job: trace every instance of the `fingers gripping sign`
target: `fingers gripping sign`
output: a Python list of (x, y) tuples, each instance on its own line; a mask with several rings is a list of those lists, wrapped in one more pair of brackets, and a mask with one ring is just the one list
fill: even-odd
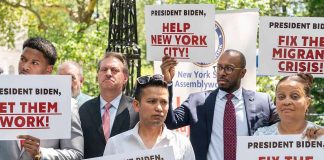
[(29, 135), (19, 135), (18, 138), (25, 141), (23, 142), (22, 146), (28, 153), (32, 158), (33, 156), (33, 159), (39, 159), (40, 157), (40, 139), (37, 138)]
[(164, 75), (164, 80), (169, 83), (171, 83), (173, 78), (175, 74), (175, 67), (178, 63), (176, 59), (171, 57), (167, 55), (165, 55), (162, 59), (162, 63), (160, 67), (163, 75)]

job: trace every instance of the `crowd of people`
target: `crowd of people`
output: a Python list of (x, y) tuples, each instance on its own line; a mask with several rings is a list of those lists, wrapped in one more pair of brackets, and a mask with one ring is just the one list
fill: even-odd
[[(172, 107), (173, 96), (172, 81), (175, 74), (175, 67), (178, 63), (176, 59), (168, 56), (163, 57), (161, 67), (162, 75), (143, 76), (137, 78), (134, 98), (124, 95), (123, 90), (128, 80), (128, 69), (127, 62), (122, 53), (112, 52), (106, 52), (98, 63), (97, 76), (99, 87), (99, 95), (92, 97), (80, 92), (84, 81), (82, 66), (76, 62), (68, 61), (58, 64), (57, 75), (71, 75), (72, 79), (71, 88), (72, 93), (71, 102), (71, 139), (44, 140), (30, 135), (18, 135), (19, 140), (5, 141), (0, 141), (0, 160), (78, 160), (88, 158), (100, 157), (104, 155), (122, 154), (128, 152), (172, 146), (176, 160), (236, 160), (236, 148), (237, 136), (280, 135), (301, 134), (309, 139), (315, 139), (324, 134), (324, 128), (304, 119), (311, 104), (311, 90), (313, 78), (310, 74), (301, 73), (284, 77), (279, 81), (276, 87), (274, 104), (268, 94), (253, 91), (243, 88), (241, 82), (246, 72), (246, 62), (244, 54), (237, 50), (229, 49), (222, 53), (214, 67), (217, 74), (217, 80), (218, 86), (215, 90), (193, 93), (178, 107)], [(43, 75), (52, 74), (57, 57), (56, 49), (51, 42), (39, 37), (27, 39), (23, 45), (23, 50), (19, 62), (19, 75)], [(190, 125), (190, 139), (170, 129), (174, 129)]]

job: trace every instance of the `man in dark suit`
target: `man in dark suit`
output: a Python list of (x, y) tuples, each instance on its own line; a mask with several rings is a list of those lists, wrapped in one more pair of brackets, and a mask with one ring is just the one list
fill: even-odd
[(123, 95), (122, 91), (128, 79), (128, 71), (127, 62), (121, 53), (111, 52), (107, 52), (104, 57), (104, 58), (99, 61), (98, 66), (97, 74), (100, 92), (99, 96), (86, 102), (80, 107), (79, 112), (81, 121), (81, 125), (84, 135), (84, 158), (89, 158), (102, 156), (105, 148), (106, 142), (110, 137), (128, 130), (134, 127), (139, 120), (138, 115), (133, 109), (132, 104), (133, 99), (127, 96)]
[[(269, 95), (244, 89), (241, 85), (241, 80), (244, 76), (246, 72), (246, 61), (244, 56), (240, 51), (234, 50), (226, 50), (220, 57), (216, 67), (218, 88), (212, 91), (207, 91), (190, 94), (188, 98), (177, 108), (173, 112), (170, 106), (167, 118), (165, 122), (168, 128), (174, 129), (188, 125), (190, 125), (190, 138), (195, 154), (197, 160), (235, 160), (236, 150), (236, 136), (251, 136), (255, 132), (257, 128), (270, 125), (278, 121), (278, 117), (277, 113)], [(162, 60), (161, 69), (166, 81), (172, 85), (172, 79), (175, 73), (174, 67), (178, 61), (166, 55)], [(170, 96), (172, 100), (172, 88), (169, 88)], [(226, 98), (229, 94), (230, 98)], [(235, 119), (228, 119), (230, 117)], [(231, 143), (230, 147), (227, 146)], [(230, 110), (227, 108), (233, 108)], [(227, 152), (231, 150), (231, 153)]]

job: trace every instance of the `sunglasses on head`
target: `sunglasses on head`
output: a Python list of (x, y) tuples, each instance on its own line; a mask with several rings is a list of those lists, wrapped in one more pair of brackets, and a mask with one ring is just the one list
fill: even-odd
[(138, 77), (137, 80), (138, 84), (144, 85), (145, 84), (146, 84), (152, 80), (155, 81), (164, 81), (164, 76), (159, 74), (154, 74), (156, 75), (149, 76), (149, 75)]

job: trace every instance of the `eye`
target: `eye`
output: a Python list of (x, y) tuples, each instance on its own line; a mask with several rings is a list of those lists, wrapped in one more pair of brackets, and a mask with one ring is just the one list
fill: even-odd
[(32, 61), (32, 64), (35, 65), (39, 65), (39, 62), (37, 61)]
[(118, 73), (120, 70), (117, 68), (111, 68), (111, 72), (116, 73)]
[(24, 62), (28, 61), (23, 57), (22, 58), (21, 56), (20, 61)]
[(167, 106), (168, 102), (164, 100), (163, 100), (159, 103), (161, 103), (161, 105), (165, 106), (166, 104)]
[(291, 98), (294, 100), (298, 100), (300, 97), (300, 95), (296, 93), (295, 93), (291, 95)]
[(109, 68), (103, 67), (101, 69), (100, 67), (100, 72), (106, 72), (108, 69)]
[(231, 73), (229, 72), (233, 72), (234, 68), (230, 66), (226, 66), (225, 69), (225, 71)]
[(276, 96), (278, 97), (275, 99), (280, 100), (281, 100), (285, 99), (285, 95), (280, 94)]
[(147, 102), (151, 104), (157, 103), (156, 102), (156, 100), (154, 99), (148, 99)]

